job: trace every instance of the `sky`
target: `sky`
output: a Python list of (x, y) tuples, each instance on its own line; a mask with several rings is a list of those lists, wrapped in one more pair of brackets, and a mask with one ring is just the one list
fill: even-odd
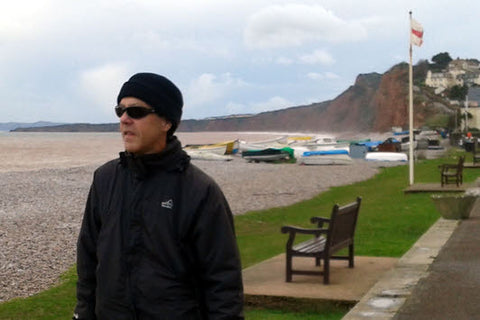
[(333, 99), (354, 84), (357, 75), (374, 72), (384, 73), (397, 63), (409, 61), (409, 10), (424, 29), (423, 46), (413, 48), (413, 64), (447, 51), (452, 58), (480, 58), (480, 43), (478, 39), (480, 2), (465, 0), (450, 1), (444, 0), (366, 0), (283, 1), (267, 0), (116, 0), (17, 0), (1, 2), (0, 10), (0, 122), (26, 122), (47, 121), (73, 123), (110, 123), (119, 121), (113, 112), (120, 86), (137, 72), (155, 72), (168, 77), (180, 88), (184, 97), (183, 119), (199, 119), (237, 114), (259, 113)]

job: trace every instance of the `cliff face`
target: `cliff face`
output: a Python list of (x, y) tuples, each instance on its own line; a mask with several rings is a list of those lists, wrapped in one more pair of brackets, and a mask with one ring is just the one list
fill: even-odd
[(408, 103), (409, 99), (408, 92), (408, 65), (401, 65), (395, 67), (388, 72), (384, 74), (371, 102), (373, 111), (375, 116), (371, 124), (372, 131), (385, 131), (391, 129), (392, 126), (404, 127), (408, 125)]
[(376, 73), (359, 75), (356, 80), (355, 84), (331, 102), (322, 117), (322, 125), (319, 129), (323, 127), (328, 131), (338, 132), (343, 131), (369, 131), (375, 118), (375, 113), (372, 104), (372, 100), (382, 79), (381, 75)]

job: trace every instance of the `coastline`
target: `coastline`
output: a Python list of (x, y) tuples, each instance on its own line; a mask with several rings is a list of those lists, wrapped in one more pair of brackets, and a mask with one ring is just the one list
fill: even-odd
[[(75, 263), (75, 248), (86, 198), (94, 170), (103, 163), (117, 157), (122, 148), (121, 139), (118, 133), (26, 134), (0, 135), (0, 146), (4, 152), (0, 156), (0, 238), (0, 302), (16, 297), (25, 297), (51, 287), (62, 273)], [(356, 161), (350, 166), (303, 166), (296, 164), (249, 163), (240, 157), (235, 157), (233, 161), (225, 162), (197, 160), (191, 161), (214, 178), (223, 190), (234, 214), (242, 214), (249, 211), (288, 205), (311, 198), (333, 186), (345, 185), (370, 178), (377, 173), (377, 165), (363, 161)], [(224, 133), (178, 133), (181, 143), (206, 143), (230, 140), (231, 136)], [(275, 133), (229, 133), (238, 138), (254, 142), (282, 135)]]

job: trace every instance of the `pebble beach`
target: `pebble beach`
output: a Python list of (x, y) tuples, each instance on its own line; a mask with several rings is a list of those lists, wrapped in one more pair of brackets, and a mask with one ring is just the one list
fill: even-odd
[[(75, 263), (75, 248), (86, 198), (94, 170), (103, 163), (118, 156), (118, 152), (123, 149), (119, 133), (0, 133), (0, 254), (0, 302), (37, 293), (50, 287), (58, 281), (60, 275)], [(350, 165), (312, 166), (291, 164), (249, 163), (237, 155), (232, 161), (218, 161), (192, 160), (192, 162), (213, 177), (223, 190), (235, 216), (250, 211), (288, 205), (311, 198), (333, 186), (346, 185), (370, 178), (378, 172), (378, 165), (359, 160)], [(234, 139), (242, 139), (248, 141), (259, 141), (279, 136), (275, 133), (177, 133), (182, 144), (211, 143)]]

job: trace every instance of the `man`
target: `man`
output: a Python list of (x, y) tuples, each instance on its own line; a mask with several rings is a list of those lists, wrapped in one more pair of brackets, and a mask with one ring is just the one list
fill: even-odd
[(240, 260), (235, 238), (232, 215), (228, 204), (218, 185), (208, 176), (190, 162), (174, 133), (181, 119), (183, 100), (181, 92), (171, 81), (164, 77), (153, 73), (139, 73), (132, 76), (122, 87), (118, 96), (115, 111), (120, 120), (120, 129), (125, 149), (118, 159), (108, 162), (96, 170), (89, 194), (77, 246), (77, 303), (73, 319), (106, 319), (110, 320), (143, 319), (242, 319), (243, 295)]

